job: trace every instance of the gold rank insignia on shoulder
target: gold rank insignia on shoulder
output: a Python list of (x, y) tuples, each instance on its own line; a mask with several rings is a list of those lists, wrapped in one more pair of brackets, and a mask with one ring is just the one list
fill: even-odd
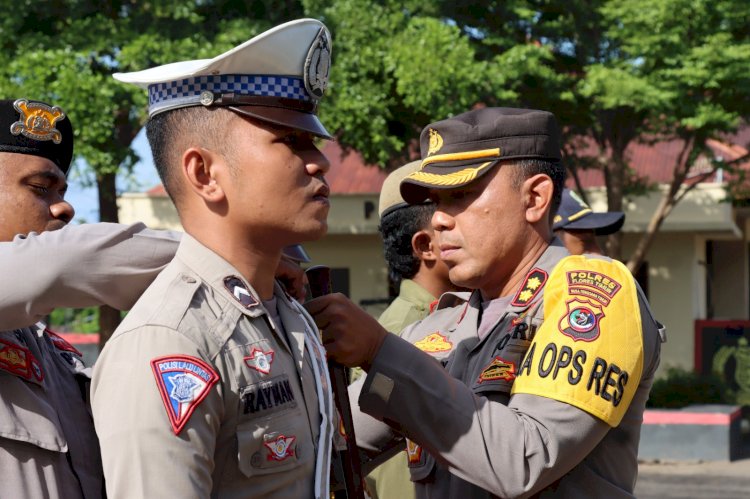
[(434, 154), (442, 148), (443, 144), (443, 139), (439, 133), (433, 129), (429, 129), (429, 142), (428, 155)]
[(57, 106), (51, 107), (45, 104), (37, 102), (30, 102), (25, 99), (19, 99), (14, 102), (14, 107), (20, 114), (20, 119), (11, 125), (10, 130), (13, 135), (22, 135), (29, 138), (40, 141), (52, 140), (55, 144), (59, 144), (62, 139), (62, 134), (55, 127), (55, 123), (65, 118), (65, 113)]

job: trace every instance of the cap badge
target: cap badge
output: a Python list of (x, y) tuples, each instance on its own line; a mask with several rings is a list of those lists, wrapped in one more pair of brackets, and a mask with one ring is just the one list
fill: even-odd
[(21, 134), (29, 138), (41, 141), (52, 140), (55, 144), (59, 144), (62, 140), (62, 135), (60, 131), (55, 128), (55, 123), (65, 118), (65, 113), (57, 106), (51, 107), (45, 104), (36, 102), (30, 102), (25, 99), (19, 99), (14, 102), (14, 107), (20, 114), (20, 119), (11, 125), (10, 130), (13, 135), (17, 135)]
[(429, 141), (428, 156), (437, 152), (442, 148), (443, 144), (443, 140), (441, 136), (437, 131), (433, 129), (429, 129)]
[(318, 33), (310, 48), (305, 61), (304, 72), (304, 82), (306, 90), (313, 98), (320, 99), (323, 95), (328, 86), (328, 82), (330, 67), (330, 58), (331, 56), (330, 43), (328, 32), (325, 28), (321, 28)]

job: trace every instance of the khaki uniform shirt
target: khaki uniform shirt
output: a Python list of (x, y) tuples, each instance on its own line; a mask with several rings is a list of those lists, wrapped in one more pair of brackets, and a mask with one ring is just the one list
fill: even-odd
[[(587, 498), (632, 497), (637, 471), (637, 452), (642, 415), (659, 358), (661, 335), (645, 300), (625, 266), (607, 259), (567, 256), (567, 251), (555, 240), (530, 271), (494, 328), (481, 340), (477, 334), (481, 307), (478, 291), (466, 301), (461, 295), (444, 294), (435, 313), (404, 331), (402, 339), (389, 335), (381, 348), (363, 385), (359, 402), (362, 411), (388, 423), (411, 439), (406, 448), (418, 498), (544, 497)], [(357, 414), (357, 435), (363, 448), (376, 449), (389, 439), (383, 427)]]
[(0, 293), (0, 358), (0, 466), (2, 473), (1, 498), (54, 498), (69, 499), (102, 497), (104, 488), (98, 445), (87, 401), (89, 370), (85, 369), (78, 351), (40, 323), (25, 328), (49, 313), (56, 306), (79, 307), (106, 304), (120, 308), (129, 308), (140, 294), (172, 257), (177, 247), (176, 234), (150, 231), (142, 225), (86, 224), (57, 231), (18, 237), (12, 242), (0, 243), (0, 273), (7, 288)]
[(154, 497), (254, 497), (303, 498), (327, 495), (333, 408), (324, 355), (314, 323), (304, 309), (276, 286), (275, 293), (283, 329), (272, 322), (255, 292), (231, 265), (190, 236), (185, 234), (175, 257), (144, 294), (105, 347), (95, 367), (92, 388), (92, 405), (96, 429), (100, 442), (108, 496), (119, 498)]
[[(428, 315), (431, 303), (436, 300), (428, 291), (412, 280), (406, 278), (400, 283), (399, 294), (379, 318), (378, 322), (388, 331), (398, 334), (407, 326), (422, 319)], [(414, 497), (414, 487), (410, 479), (405, 449), (378, 467), (369, 474), (367, 478), (368, 491), (373, 499), (386, 499), (390, 498), (409, 499)]]

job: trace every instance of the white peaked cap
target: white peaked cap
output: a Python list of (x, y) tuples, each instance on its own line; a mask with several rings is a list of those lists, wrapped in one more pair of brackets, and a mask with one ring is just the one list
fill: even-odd
[(112, 76), (119, 81), (136, 85), (149, 91), (149, 116), (188, 106), (222, 106), (258, 119), (306, 131), (325, 138), (332, 138), (315, 115), (318, 100), (322, 97), (327, 86), (331, 51), (331, 36), (324, 24), (314, 19), (300, 19), (277, 26), (214, 58), (177, 62), (131, 73), (116, 73)]

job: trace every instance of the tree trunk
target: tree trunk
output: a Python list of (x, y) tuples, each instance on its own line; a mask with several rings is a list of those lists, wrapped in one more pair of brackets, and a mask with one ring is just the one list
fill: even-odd
[[(607, 199), (608, 211), (622, 211), (625, 185), (625, 173), (627, 169), (627, 165), (624, 156), (624, 149), (612, 147), (611, 161), (606, 164), (604, 168), (606, 191), (607, 189)], [(607, 255), (612, 258), (618, 260), (622, 260), (622, 233), (619, 231), (607, 237), (606, 250)]]
[[(119, 221), (116, 198), (116, 172), (97, 174), (98, 197), (100, 210), (100, 221), (116, 223)], [(114, 332), (121, 320), (120, 311), (105, 305), (99, 307), (100, 314), (99, 319), (99, 347), (101, 349)]]

